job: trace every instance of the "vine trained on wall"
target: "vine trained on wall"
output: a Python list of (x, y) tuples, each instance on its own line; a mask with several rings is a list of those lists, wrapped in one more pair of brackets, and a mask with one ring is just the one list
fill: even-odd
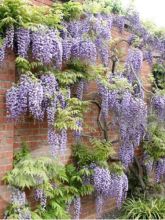
[[(86, 181), (92, 185), (96, 194), (96, 206), (98, 218), (100, 216), (103, 202), (106, 197), (116, 197), (118, 209), (120, 208), (128, 190), (128, 179), (123, 170), (129, 170), (135, 160), (139, 168), (138, 177), (144, 189), (143, 175), (141, 176), (140, 164), (134, 152), (144, 142), (145, 157), (143, 162), (147, 170), (151, 171), (154, 162), (156, 173), (156, 179), (158, 183), (165, 173), (165, 165), (164, 142), (160, 144), (164, 139), (165, 94), (163, 90), (154, 92), (147, 91), (143, 86), (140, 76), (142, 65), (145, 59), (151, 66), (155, 61), (164, 64), (165, 43), (163, 38), (150, 33), (140, 21), (138, 14), (133, 9), (119, 15), (116, 6), (96, 2), (85, 1), (83, 5), (77, 2), (55, 3), (51, 8), (31, 6), (22, 0), (3, 0), (0, 5), (0, 29), (1, 33), (0, 62), (4, 63), (7, 50), (13, 50), (17, 56), (16, 63), (19, 76), (18, 82), (9, 89), (6, 94), (7, 115), (10, 120), (19, 121), (24, 115), (28, 114), (36, 120), (42, 121), (46, 116), (48, 125), (48, 139), (52, 158), (56, 157), (58, 153), (65, 153), (67, 146), (67, 129), (74, 130), (75, 142), (81, 144), (84, 135), (83, 130), (83, 115), (89, 103), (97, 104), (99, 111), (98, 123), (103, 133), (103, 140), (93, 144), (103, 146), (101, 153), (109, 140), (109, 132), (114, 127), (118, 127), (119, 133), (119, 150), (117, 162), (122, 162), (122, 172), (116, 173), (111, 170), (107, 161), (116, 162), (112, 155), (108, 158), (103, 158), (104, 164), (98, 164), (97, 157), (83, 164), (92, 176), (79, 181), (85, 185)], [(72, 200), (75, 207), (75, 218), (79, 218), (81, 201), (80, 199), (81, 193), (73, 194), (69, 201), (61, 199), (64, 203), (59, 204), (63, 211)], [(96, 81), (98, 92), (93, 100), (84, 100), (83, 96), (87, 83), (92, 80)], [(53, 195), (48, 194), (46, 188), (37, 188), (36, 189), (36, 199), (40, 201), (43, 210), (47, 210), (46, 197), (52, 199)], [(122, 33), (126, 27), (133, 34), (126, 40), (121, 39), (114, 41), (111, 36), (112, 27), (117, 28)], [(123, 41), (127, 42), (129, 48), (125, 64), (121, 69), (122, 56), (117, 49), (118, 44)], [(148, 129), (148, 115), (153, 114), (157, 115), (154, 123), (161, 121), (161, 132), (157, 134), (154, 125), (152, 130)], [(144, 98), (145, 92), (152, 96), (148, 110)], [(18, 183), (15, 195), (25, 196), (21, 191), (28, 186), (20, 187)], [(149, 145), (159, 148), (160, 155), (155, 156)], [(32, 184), (42, 185), (44, 181), (42, 176), (38, 183)], [(113, 120), (109, 120), (109, 114), (113, 112)], [(12, 181), (8, 177), (7, 182), (12, 185)], [(76, 94), (72, 89), (76, 85)], [(160, 138), (161, 142), (157, 141), (156, 136)], [(77, 170), (84, 168), (78, 165)], [(53, 180), (48, 178), (48, 182)]]

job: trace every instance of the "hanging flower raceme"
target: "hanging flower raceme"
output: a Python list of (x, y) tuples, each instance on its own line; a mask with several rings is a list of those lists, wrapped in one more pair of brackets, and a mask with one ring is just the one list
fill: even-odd
[(91, 20), (91, 29), (95, 34), (94, 42), (96, 46), (97, 52), (97, 54), (99, 55), (101, 62), (105, 65), (103, 66), (108, 66), (109, 64), (109, 58), (110, 56), (109, 51), (109, 44), (111, 37), (112, 19), (112, 18), (113, 17), (109, 16), (98, 14), (97, 16), (92, 19)]
[(30, 31), (29, 29), (21, 28), (17, 28), (16, 32), (17, 48), (17, 52), (20, 57), (26, 58), (28, 54), (28, 51), (30, 47), (31, 38), (30, 40)]
[(5, 41), (4, 39), (0, 46), (0, 63), (2, 63), (5, 57), (5, 52), (6, 48)]
[(58, 94), (57, 96), (53, 96), (55, 97), (51, 100), (50, 105), (47, 109), (47, 115), (49, 128), (48, 126), (48, 141), (50, 145), (51, 149), (51, 155), (54, 157), (57, 153), (58, 152), (64, 153), (66, 151), (67, 141), (67, 130), (65, 129), (63, 129), (59, 131), (54, 128), (54, 124), (55, 118), (57, 111), (57, 106), (63, 108), (65, 108), (66, 105), (64, 97), (63, 98), (62, 94)]
[(5, 37), (6, 44), (6, 48), (8, 48), (13, 49), (14, 45), (14, 28), (15, 27), (11, 26), (7, 28), (6, 33), (6, 39)]
[(31, 217), (31, 213), (28, 207), (25, 207), (26, 203), (27, 203), (26, 201), (26, 197), (25, 192), (19, 190), (19, 189), (12, 187), (11, 200), (11, 204), (12, 202), (13, 207), (15, 207), (15, 212), (18, 213), (18, 219), (20, 220), (25, 219), (29, 219), (29, 220), (33, 219)]
[(53, 124), (54, 120), (54, 117), (56, 109), (56, 97), (59, 90), (59, 87), (57, 81), (55, 77), (52, 73), (48, 73), (46, 74), (42, 74), (40, 78), (43, 89), (43, 101), (42, 106), (44, 110), (45, 108), (45, 112), (47, 112), (48, 122), (48, 124)]
[(145, 51), (143, 55), (144, 59), (145, 60), (146, 60), (149, 65), (152, 66), (153, 62), (153, 60), (152, 51), (150, 50), (146, 51)]
[[(58, 36), (58, 31), (56, 30), (51, 29), (48, 31), (49, 43), (50, 53), (51, 54), (50, 57), (52, 56), (53, 62), (56, 68), (61, 69), (62, 65), (63, 49), (62, 43), (62, 39)], [(49, 52), (49, 49), (48, 50)]]
[(46, 208), (47, 200), (46, 196), (43, 190), (41, 189), (36, 189), (35, 192), (35, 199), (36, 201), (40, 201), (40, 204), (43, 209), (45, 209)]
[(99, 93), (101, 97), (101, 111), (102, 115), (106, 118), (108, 117), (109, 109), (109, 91), (107, 87), (102, 84), (101, 84), (98, 80), (97, 85), (98, 83)]
[(73, 39), (78, 38), (83, 38), (84, 35), (88, 34), (88, 33), (90, 30), (90, 19), (92, 15), (89, 15), (85, 18), (80, 20), (74, 21), (72, 21), (68, 22), (66, 26), (67, 26), (67, 33), (68, 31), (67, 35), (70, 37), (75, 38)]
[(124, 31), (125, 21), (125, 17), (124, 16), (120, 16), (116, 15), (114, 16), (113, 17), (113, 21), (112, 25), (115, 27), (119, 28), (120, 32), (122, 33)]
[(38, 30), (32, 32), (32, 39), (31, 37), (32, 45), (32, 52), (34, 59), (41, 62), (45, 64), (49, 64), (49, 63), (53, 62), (57, 68), (61, 68), (62, 64), (62, 45), (60, 37), (58, 36), (58, 32), (55, 30), (42, 27), (43, 28), (38, 28)]
[(138, 12), (134, 11), (129, 11), (127, 17), (127, 18), (129, 21), (131, 25), (134, 29), (139, 28), (141, 25), (139, 14)]
[(66, 104), (64, 96), (60, 93), (59, 86), (54, 75), (50, 73), (49, 73), (41, 76), (41, 78), (43, 89), (43, 105), (47, 114), (48, 126), (48, 143), (50, 144), (50, 148), (51, 154), (53, 157), (56, 155), (57, 151), (61, 151), (63, 153), (65, 152), (67, 144), (67, 133), (66, 129), (62, 129), (61, 131), (56, 131), (55, 127), (54, 129), (54, 124), (57, 111), (57, 109), (58, 107), (65, 108)]
[(153, 97), (152, 100), (152, 108), (154, 112), (155, 112), (159, 120), (163, 122), (165, 121), (165, 95), (163, 91), (157, 91)]
[(52, 40), (49, 36), (48, 34), (48, 30), (45, 28), (41, 28), (36, 31), (32, 32), (32, 39), (31, 37), (32, 43), (32, 50), (33, 58), (36, 60), (41, 62), (45, 64), (49, 64), (51, 62), (52, 58)]
[(62, 42), (63, 55), (62, 60), (63, 58), (63, 62), (65, 62), (69, 61), (69, 60), (71, 57), (71, 49), (73, 44), (73, 40), (71, 39), (63, 39)]
[(93, 185), (96, 192), (96, 205), (97, 211), (96, 209), (97, 215), (97, 217), (100, 217), (101, 212), (104, 200), (109, 197), (115, 197), (116, 199), (117, 207), (120, 208), (122, 203), (125, 199), (127, 194), (128, 188), (128, 181), (127, 177), (123, 172), (121, 175), (113, 173), (112, 173), (106, 168), (95, 166), (93, 169), (94, 172), (93, 177)]
[(137, 77), (139, 77), (140, 71), (142, 67), (143, 58), (143, 54), (141, 50), (136, 48), (132, 49), (129, 49), (127, 58), (125, 68), (126, 68), (126, 72), (125, 74), (129, 81), (129, 82), (133, 83), (133, 82), (137, 81)]
[(97, 38), (101, 39), (105, 41), (108, 40), (108, 42), (111, 38), (111, 31), (113, 19), (111, 16), (101, 15), (102, 14), (97, 14), (95, 18), (94, 16), (92, 20), (91, 18), (91, 26), (92, 32), (93, 30), (96, 36), (96, 38)]
[(42, 105), (43, 95), (43, 89), (41, 85), (41, 82), (35, 78), (31, 78), (33, 77), (29, 75), (22, 74), (20, 78), (20, 79), (19, 83), (7, 91), (6, 96), (6, 101), (8, 117), (11, 119), (17, 120), (20, 116), (28, 111), (32, 114), (34, 118), (39, 119), (43, 119)]
[(110, 58), (109, 47), (109, 42), (105, 42), (103, 39), (97, 38), (95, 41), (95, 43), (99, 57), (100, 57), (101, 61), (105, 67), (108, 67), (110, 59), (108, 58)]
[(79, 218), (80, 220), (81, 206), (81, 198), (80, 197), (76, 197), (73, 201), (74, 209), (74, 219), (78, 220)]
[(92, 41), (88, 40), (82, 41), (84, 40), (79, 40), (81, 41), (78, 41), (72, 46), (71, 51), (71, 57), (75, 59), (78, 59), (84, 61), (88, 63), (94, 64), (96, 63), (97, 53), (95, 45)]
[(44, 113), (42, 109), (43, 95), (43, 88), (40, 81), (38, 80), (39, 81), (34, 81), (31, 85), (31, 89), (29, 90), (28, 97), (29, 106), (27, 107), (29, 107), (29, 111), (33, 116), (34, 118), (39, 120), (43, 120), (44, 116)]
[(56, 132), (54, 128), (54, 123), (57, 110), (57, 105), (65, 108), (66, 105), (65, 100), (61, 93), (60, 93), (58, 84), (55, 77), (52, 73), (49, 73), (41, 75), (40, 80), (31, 75), (22, 74), (20, 78), (19, 83), (11, 88), (11, 89), (7, 91), (6, 96), (6, 101), (8, 118), (16, 120), (23, 114), (30, 113), (35, 119), (40, 120), (44, 119), (45, 114), (47, 114), (48, 126), (48, 141), (51, 146), (51, 153), (54, 157), (57, 150), (65, 151), (67, 143), (67, 133), (65, 128), (58, 132)]
[(6, 35), (0, 44), (0, 63), (2, 63), (5, 57), (6, 48), (7, 49), (13, 49), (14, 43), (14, 28), (13, 26), (9, 26), (11, 27), (7, 28), (6, 33)]
[(118, 121), (120, 129), (121, 147), (119, 152), (120, 158), (125, 167), (126, 167), (133, 161), (134, 155), (134, 149), (139, 146), (140, 142), (142, 141), (144, 137), (147, 124), (147, 109), (145, 104), (143, 100), (139, 98), (135, 98), (129, 93), (125, 93), (117, 113)]
[(144, 166), (146, 170), (148, 176), (149, 174), (150, 176), (151, 170), (152, 172), (154, 162), (153, 158), (150, 157), (147, 152), (144, 152), (143, 159)]
[(155, 167), (155, 176), (156, 182), (160, 182), (161, 178), (164, 177), (165, 173), (165, 158), (160, 158), (157, 162), (156, 160)]
[(152, 170), (155, 174), (155, 179), (158, 184), (164, 176), (165, 174), (165, 158), (161, 158), (155, 161), (153, 160), (155, 159), (151, 158), (145, 151), (143, 161), (144, 162), (144, 166), (146, 170), (148, 176), (151, 175)]
[[(143, 139), (145, 133), (147, 121), (146, 122), (147, 114), (147, 110), (146, 105), (142, 99), (134, 97), (131, 92), (130, 88), (130, 84), (127, 82), (125, 78), (122, 77), (112, 78), (111, 77), (109, 87), (101, 82), (98, 83), (100, 96), (102, 101), (101, 108), (102, 114), (106, 119), (110, 110), (114, 113), (115, 121), (115, 125), (119, 126), (121, 147), (119, 152), (120, 158), (126, 168), (133, 161), (135, 148), (138, 146)], [(119, 87), (117, 87), (117, 83), (119, 83)]]

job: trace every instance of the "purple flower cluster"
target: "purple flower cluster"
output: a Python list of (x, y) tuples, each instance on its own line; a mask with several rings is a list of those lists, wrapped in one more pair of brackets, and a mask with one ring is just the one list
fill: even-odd
[(97, 53), (95, 44), (90, 40), (82, 40), (78, 41), (74, 44), (73, 45), (71, 49), (71, 57), (75, 59), (78, 59), (83, 60), (88, 63), (88, 62), (94, 64), (96, 63)]
[(48, 63), (54, 62), (54, 63), (57, 68), (61, 68), (62, 64), (62, 45), (60, 37), (58, 36), (58, 32), (55, 30), (42, 27), (37, 30), (32, 32), (31, 40), (32, 42), (32, 52), (34, 59), (41, 62), (45, 64), (50, 64)]
[[(134, 97), (131, 92), (127, 89), (122, 88), (110, 89), (102, 83), (98, 83), (100, 96), (102, 101), (101, 108), (102, 113), (105, 118), (108, 117), (108, 112), (111, 111), (114, 113), (115, 120), (115, 124), (119, 127), (120, 135), (120, 140), (121, 146), (119, 154), (121, 160), (125, 166), (126, 168), (133, 161), (134, 155), (134, 149), (139, 145), (143, 138), (145, 134), (146, 127), (147, 121), (147, 109), (146, 105), (142, 99)], [(115, 80), (111, 79), (110, 80), (110, 85), (115, 85)], [(122, 76), (121, 79), (125, 79)]]
[(43, 28), (31, 33), (32, 34), (32, 38), (31, 36), (32, 44), (32, 50), (33, 58), (45, 64), (49, 64), (51, 62), (52, 58), (52, 52), (51, 54), (52, 46), (52, 40), (49, 36), (48, 34), (48, 30), (44, 28)]
[(152, 158), (150, 158), (150, 157), (145, 151), (144, 154), (143, 158), (144, 164), (144, 166), (146, 170), (148, 176), (150, 174), (153, 168), (154, 162)]
[(29, 208), (26, 208), (22, 209), (17, 209), (19, 214), (18, 220), (32, 220), (31, 212), (30, 212)]
[(99, 93), (101, 97), (101, 111), (102, 115), (106, 118), (108, 117), (109, 109), (109, 91), (107, 87), (98, 82), (97, 82), (99, 90)]
[(29, 112), (35, 119), (39, 120), (43, 120), (45, 114), (47, 114), (48, 126), (48, 141), (51, 146), (51, 153), (54, 157), (57, 150), (65, 151), (67, 143), (67, 131), (64, 129), (57, 133), (54, 128), (55, 115), (57, 110), (57, 105), (65, 108), (66, 104), (65, 99), (61, 93), (60, 93), (58, 84), (54, 75), (50, 73), (46, 74), (42, 74), (40, 79), (35, 78), (34, 76), (22, 74), (20, 78), (19, 83), (11, 88), (11, 89), (7, 91), (6, 95), (6, 99), (7, 113), (9, 119), (17, 120), (23, 114)]
[(109, 62), (109, 42), (111, 38), (112, 17), (108, 15), (104, 15), (98, 14), (94, 16), (92, 14), (88, 14), (86, 18), (79, 21), (72, 21), (68, 23), (65, 23), (66, 29), (67, 29), (67, 33), (65, 32), (63, 51), (64, 57), (64, 61), (71, 57), (81, 59), (93, 64), (94, 63), (96, 62), (96, 59), (98, 55), (100, 56), (101, 60), (105, 66), (108, 66)]
[(165, 119), (165, 95), (158, 94), (156, 93), (152, 99), (152, 107), (158, 118), (162, 121), (164, 121)]
[(153, 58), (152, 51), (150, 50), (146, 51), (143, 53), (144, 60), (146, 60), (149, 65), (152, 66), (153, 62)]
[(43, 100), (42, 107), (47, 114), (48, 123), (49, 125), (53, 125), (55, 119), (55, 115), (57, 103), (57, 94), (59, 90), (59, 87), (56, 79), (54, 75), (50, 73), (46, 74), (43, 74), (40, 79), (41, 79), (41, 84), (43, 88)]
[(74, 219), (78, 220), (80, 218), (81, 208), (81, 198), (80, 197), (76, 197), (73, 201), (74, 207)]
[(7, 91), (6, 96), (6, 101), (8, 117), (11, 119), (13, 119), (17, 120), (21, 115), (21, 114), (25, 113), (29, 110), (30, 113), (37, 119), (41, 119), (43, 118), (43, 114), (41, 106), (42, 105), (43, 95), (43, 89), (39, 80), (35, 79), (28, 75), (21, 75), (20, 80), (18, 85), (14, 86), (9, 90)]
[(124, 31), (125, 21), (125, 17), (123, 16), (114, 15), (113, 18), (113, 26), (119, 28), (120, 32), (122, 33)]
[(111, 16), (101, 15), (102, 14), (97, 14), (96, 17), (92, 18), (91, 21), (91, 27), (94, 32), (95, 32), (96, 38), (98, 38), (104, 40), (104, 41), (107, 40), (109, 41), (111, 38), (111, 30), (113, 22), (113, 20)]
[(109, 44), (111, 37), (111, 30), (113, 21), (111, 16), (100, 15), (96, 15), (98, 16), (92, 21), (92, 28), (94, 32), (96, 37), (95, 36), (95, 43), (97, 50), (99, 56), (101, 60), (105, 67), (109, 65), (110, 52), (109, 54)]
[(31, 220), (31, 213), (28, 207), (25, 207), (26, 203), (26, 196), (25, 192), (19, 190), (19, 189), (12, 187), (11, 198), (11, 202), (15, 210), (15, 212), (17, 212), (19, 217), (17, 218), (20, 220), (28, 219)]
[(40, 204), (43, 209), (45, 209), (46, 208), (47, 200), (46, 196), (43, 190), (41, 189), (36, 189), (35, 192), (35, 199), (36, 201), (40, 201)]
[(101, 61), (106, 68), (109, 64), (110, 59), (109, 61), (110, 56), (108, 42), (106, 42), (103, 40), (99, 38), (98, 37), (95, 41), (95, 42), (99, 56), (101, 60)]
[(0, 48), (0, 63), (2, 63), (5, 57), (5, 52), (6, 46), (4, 42), (3, 42)]
[(30, 35), (30, 30), (28, 29), (22, 28), (18, 28), (16, 31), (17, 48), (17, 51), (18, 55), (24, 58), (28, 57), (27, 56), (30, 45), (30, 40), (31, 42)]
[(63, 40), (62, 41), (62, 45), (63, 53), (63, 57), (62, 55), (63, 62), (65, 62), (69, 61), (69, 60), (71, 57), (71, 49), (73, 45), (73, 40), (69, 39), (65, 39)]
[(124, 173), (120, 175), (113, 173), (112, 173), (106, 168), (95, 166), (93, 169), (94, 172), (93, 177), (93, 182), (94, 188), (96, 192), (96, 205), (98, 218), (100, 216), (104, 199), (108, 197), (115, 197), (116, 199), (117, 207), (120, 208), (121, 208), (122, 203), (125, 199), (127, 194), (128, 188), (128, 181), (127, 177)]
[(6, 32), (6, 36), (5, 40), (6, 42), (5, 41), (6, 47), (7, 48), (13, 49), (14, 45), (14, 27), (13, 26), (9, 26), (11, 27), (7, 28)]
[(94, 183), (94, 187), (98, 194), (99, 193), (103, 195), (106, 195), (109, 190), (111, 186), (111, 178), (110, 171), (106, 168), (104, 168), (96, 166), (94, 169), (94, 173), (93, 177)]
[(160, 182), (161, 178), (165, 176), (165, 158), (163, 158), (159, 159), (157, 162), (156, 160), (155, 167), (155, 176), (156, 182)]
[(147, 123), (147, 110), (146, 105), (142, 99), (138, 98), (134, 98), (131, 93), (126, 92), (123, 96), (122, 100), (120, 104), (120, 109), (117, 105), (117, 114), (120, 131), (121, 144), (121, 148), (119, 153), (121, 161), (122, 161), (125, 167), (126, 167), (132, 162), (134, 155), (134, 149), (139, 146), (139, 145), (142, 139), (143, 140)]
[(2, 63), (5, 57), (5, 53), (6, 49), (13, 49), (14, 45), (14, 28), (15, 27), (11, 26), (7, 28), (6, 31), (6, 35), (2, 42), (0, 46), (0, 63)]
[(128, 44), (131, 45), (134, 43), (137, 37), (135, 34), (134, 34), (130, 35), (130, 37), (128, 39)]
[[(142, 67), (143, 58), (143, 54), (141, 50), (136, 48), (132, 49), (129, 49), (125, 68), (126, 68), (126, 72), (125, 74), (129, 81), (132, 83), (138, 79), (136, 77), (138, 77), (140, 73), (140, 71)], [(136, 73), (136, 76), (135, 75)]]
[(81, 79), (78, 84), (77, 87), (77, 92), (76, 90), (77, 98), (81, 100), (83, 99), (84, 87), (84, 82), (85, 84), (84, 79)]
[(20, 207), (25, 206), (26, 202), (26, 197), (25, 192), (19, 190), (19, 189), (12, 187), (11, 200), (11, 202), (12, 204)]
[(133, 12), (132, 10), (128, 13), (127, 18), (132, 26), (133, 28), (138, 27), (142, 26), (141, 25), (139, 14), (138, 12), (134, 11)]
[(75, 21), (71, 21), (66, 24), (65, 23), (66, 27), (68, 34), (67, 33), (68, 37), (70, 37), (74, 39), (78, 38), (82, 38), (85, 35), (90, 31), (90, 21), (91, 17), (90, 17), (92, 15), (87, 16), (86, 18), (79, 20)]
[(96, 208), (96, 215), (97, 219), (100, 219), (101, 217), (103, 207), (104, 199), (102, 194), (97, 193), (96, 196), (95, 200)]
[[(48, 34), (49, 40), (49, 44), (47, 45), (49, 53), (50, 60), (51, 58), (52, 57), (56, 68), (61, 69), (62, 65), (63, 51), (63, 47), (62, 42), (59, 36), (58, 37), (58, 32), (55, 30), (51, 30), (53, 29), (49, 30)], [(48, 62), (50, 62), (49, 60)]]

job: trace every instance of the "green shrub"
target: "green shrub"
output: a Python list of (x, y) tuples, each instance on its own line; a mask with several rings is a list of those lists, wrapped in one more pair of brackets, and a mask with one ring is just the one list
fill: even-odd
[(128, 199), (125, 203), (123, 207), (124, 214), (122, 218), (131, 219), (164, 219), (165, 217), (165, 199), (148, 199), (150, 200), (140, 199), (140, 198), (137, 200), (133, 198), (132, 199)]

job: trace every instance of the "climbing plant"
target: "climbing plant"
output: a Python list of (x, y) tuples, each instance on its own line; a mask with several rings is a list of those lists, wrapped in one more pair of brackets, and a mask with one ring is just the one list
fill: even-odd
[[(136, 174), (143, 188), (145, 188), (142, 170), (148, 162), (151, 166), (154, 159), (156, 166), (157, 182), (159, 182), (165, 173), (164, 137), (165, 101), (164, 90), (149, 91), (144, 88), (140, 75), (144, 60), (151, 66), (159, 62), (163, 67), (165, 48), (164, 39), (148, 29), (141, 22), (138, 14), (132, 7), (124, 11), (120, 6), (119, 1), (86, 1), (82, 4), (71, 1), (63, 4), (55, 2), (52, 7), (35, 7), (22, 0), (3, 0), (0, 4), (0, 64), (4, 61), (5, 55), (8, 49), (13, 50), (16, 55), (16, 66), (19, 77), (17, 82), (7, 91), (6, 96), (7, 116), (9, 120), (16, 121), (21, 120), (24, 115), (28, 114), (36, 120), (42, 121), (47, 117), (48, 131), (48, 142), (50, 146), (51, 158), (32, 158), (26, 157), (22, 161), (20, 157), (27, 153), (25, 149), (16, 158), (18, 163), (5, 179), (7, 183), (13, 187), (13, 192), (19, 196), (25, 198), (24, 190), (28, 187), (32, 187), (36, 189), (36, 198), (41, 201), (41, 206), (37, 213), (44, 218), (64, 218), (69, 215), (66, 209), (70, 202), (74, 203), (76, 219), (80, 217), (80, 210), (81, 196), (91, 193), (93, 186), (96, 197), (96, 208), (98, 216), (100, 216), (104, 198), (109, 197), (116, 197), (117, 207), (120, 208), (126, 196), (128, 189), (128, 183), (127, 174), (131, 168), (134, 161), (138, 168)], [(83, 143), (84, 132), (83, 128), (85, 123), (83, 117), (88, 108), (89, 104), (95, 104), (99, 109), (98, 124), (102, 132), (100, 140), (90, 138), (89, 146)], [(67, 130), (73, 130), (75, 143), (74, 152), (75, 165), (68, 165), (65, 169), (56, 165), (54, 159), (59, 153), (65, 153), (67, 146)], [(112, 40), (111, 32), (113, 27), (118, 28), (121, 34), (126, 29), (131, 33), (128, 39)], [(84, 97), (85, 88), (91, 80), (96, 83), (97, 89), (90, 100)], [(141, 161), (137, 158), (135, 151), (140, 145), (148, 158)], [(129, 46), (128, 54), (123, 53), (118, 49), (120, 42), (124, 42)], [(112, 129), (118, 130), (118, 140), (110, 140), (109, 134)], [(119, 149), (115, 158), (112, 148), (113, 143), (118, 143)], [(150, 124), (148, 115), (155, 113), (155, 121)], [(148, 107), (144, 98), (145, 93), (149, 93)], [(161, 121), (162, 126), (157, 131), (157, 124)], [(126, 61), (123, 65), (123, 58), (126, 54)], [(25, 201), (20, 209), (25, 209)], [(27, 213), (22, 212), (24, 217), (18, 217), (23, 219)], [(52, 185), (54, 179), (58, 184)], [(165, 86), (161, 82), (161, 89)], [(160, 79), (155, 76), (156, 81)], [(113, 115), (112, 120), (108, 118)], [(154, 149), (159, 149), (156, 153)], [(90, 183), (88, 187), (85, 183)], [(37, 184), (41, 186), (37, 189)], [(13, 204), (17, 203), (17, 198)], [(158, 56), (154, 55), (153, 50)]]

